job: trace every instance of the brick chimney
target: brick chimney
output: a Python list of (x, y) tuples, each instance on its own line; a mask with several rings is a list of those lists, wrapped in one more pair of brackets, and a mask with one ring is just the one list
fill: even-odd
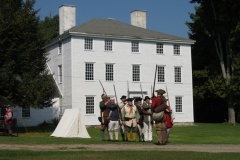
[(131, 12), (131, 25), (133, 25), (139, 27), (147, 29), (146, 28), (146, 11), (136, 10), (135, 10)]
[(76, 6), (74, 5), (63, 5), (59, 7), (59, 35), (63, 34), (65, 31), (73, 27), (75, 27), (76, 23)]

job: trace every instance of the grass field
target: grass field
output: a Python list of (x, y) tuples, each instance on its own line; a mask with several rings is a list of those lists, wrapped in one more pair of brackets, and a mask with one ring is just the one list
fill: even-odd
[[(83, 159), (90, 160), (97, 159), (99, 160), (104, 159), (112, 159), (116, 160), (123, 159), (127, 159), (131, 160), (136, 159), (140, 160), (143, 159), (159, 159), (163, 160), (168, 159), (184, 160), (188, 159), (199, 160), (210, 160), (214, 159), (221, 160), (238, 160), (240, 156), (240, 153), (210, 153), (198, 152), (176, 151), (160, 151), (162, 150), (154, 151), (104, 151), (83, 151), (85, 150), (77, 151), (41, 151), (19, 150), (15, 151), (5, 150), (3, 147), (0, 151), (0, 159), (8, 160), (12, 159), (23, 160), (44, 160), (51, 159), (62, 160), (69, 159), (67, 160)], [(182, 144), (240, 144), (240, 125), (230, 125), (226, 123), (221, 124), (197, 124), (193, 126), (175, 126), (171, 129), (170, 140), (172, 146)], [(44, 145), (53, 144), (106, 144), (111, 142), (101, 141), (99, 129), (97, 128), (89, 127), (88, 131), (91, 137), (90, 139), (72, 138), (60, 138), (50, 137), (51, 133), (54, 131), (54, 127), (34, 127), (30, 128), (27, 128), (28, 132), (26, 133), (24, 129), (20, 128), (18, 137), (12, 137), (0, 136), (0, 144), (23, 145), (27, 145), (42, 144)], [(143, 145), (149, 145), (149, 143), (143, 143), (135, 142), (130, 144)], [(115, 145), (122, 144), (126, 144), (129, 142), (116, 142)], [(155, 142), (157, 141), (155, 132), (153, 132), (153, 138)]]

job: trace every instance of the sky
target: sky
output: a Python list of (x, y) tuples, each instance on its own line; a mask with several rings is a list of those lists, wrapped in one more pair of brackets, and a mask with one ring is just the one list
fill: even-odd
[(76, 21), (76, 25), (80, 25), (94, 18), (102, 18), (106, 19), (109, 18), (113, 18), (119, 21), (130, 24), (130, 12), (136, 10), (145, 10), (147, 14), (147, 29), (148, 29), (168, 34), (178, 36), (184, 38), (189, 38), (188, 35), (189, 29), (185, 23), (191, 21), (189, 13), (195, 13), (195, 8), (196, 4), (191, 4), (189, 1), (191, 0), (36, 0), (34, 7), (35, 10), (40, 9), (38, 15), (42, 21), (46, 16), (50, 16), (58, 15), (59, 11), (59, 7), (64, 4), (75, 5), (77, 14)]

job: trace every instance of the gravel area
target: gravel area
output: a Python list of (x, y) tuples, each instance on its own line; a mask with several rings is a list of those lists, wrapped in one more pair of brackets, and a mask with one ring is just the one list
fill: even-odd
[(142, 145), (140, 143), (138, 144), (131, 144), (131, 142), (128, 144), (76, 144), (72, 144), (50, 145), (14, 145), (0, 144), (0, 145), (1, 150), (22, 150), (43, 151), (104, 151), (131, 150), (137, 150), (142, 151), (140, 150), (147, 151), (145, 150), (152, 151), (150, 150), (170, 151), (187, 151), (208, 152), (236, 152), (240, 153), (240, 145), (226, 144), (190, 144), (192, 145), (186, 144), (177, 145), (179, 144), (156, 145), (151, 143)]

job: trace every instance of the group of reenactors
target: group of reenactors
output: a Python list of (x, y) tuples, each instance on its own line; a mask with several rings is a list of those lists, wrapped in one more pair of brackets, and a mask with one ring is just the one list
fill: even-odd
[(153, 123), (155, 122), (156, 131), (158, 139), (157, 145), (165, 145), (170, 141), (168, 141), (170, 130), (173, 124), (174, 116), (170, 107), (167, 103), (168, 100), (162, 95), (167, 92), (161, 89), (155, 91), (157, 94), (157, 96), (152, 95), (151, 99), (148, 95), (143, 99), (139, 97), (137, 98), (128, 98), (124, 95), (120, 98), (122, 102), (115, 102), (115, 97), (109, 97), (105, 94), (101, 95), (102, 100), (99, 104), (101, 112), (101, 116), (98, 118), (101, 123), (100, 129), (102, 141), (105, 141), (105, 132), (107, 129), (108, 141), (118, 141), (119, 133), (119, 129), (123, 141), (131, 142), (133, 141), (137, 141), (137, 136), (139, 142), (153, 142), (152, 133)]

